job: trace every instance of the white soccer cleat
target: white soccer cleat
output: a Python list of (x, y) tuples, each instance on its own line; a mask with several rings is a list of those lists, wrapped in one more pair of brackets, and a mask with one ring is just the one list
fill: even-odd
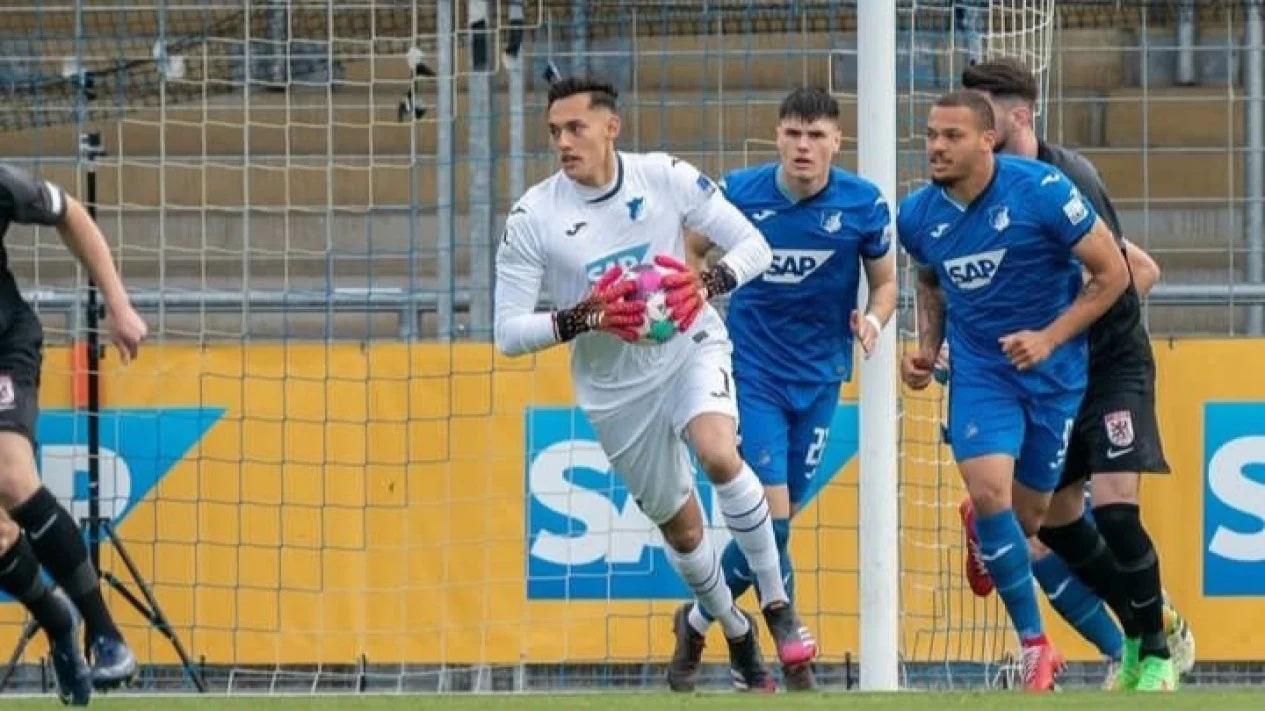
[(1193, 668), (1196, 658), (1195, 638), (1187, 622), (1172, 605), (1167, 593), (1163, 593), (1164, 605), (1163, 615), (1167, 642), (1175, 671), (1178, 677), (1189, 673)]

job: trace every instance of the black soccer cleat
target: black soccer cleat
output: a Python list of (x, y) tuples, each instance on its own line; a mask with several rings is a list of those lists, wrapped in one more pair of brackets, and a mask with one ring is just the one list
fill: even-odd
[(64, 608), (67, 614), (74, 622), (68, 629), (56, 634), (47, 631), (50, 648), (50, 660), (52, 664), (58, 698), (64, 705), (77, 706), (85, 706), (89, 704), (92, 692), (92, 675), (80, 648), (78, 637), (80, 618), (72, 602), (59, 587), (48, 592), (55, 602)]
[(747, 618), (750, 627), (747, 633), (740, 638), (727, 640), (729, 650), (731, 674), (733, 678), (733, 685), (736, 690), (757, 693), (773, 693), (776, 689), (775, 681), (764, 663), (758, 642), (756, 620), (743, 610), (742, 614)]
[(763, 609), (763, 614), (777, 649), (779, 660), (784, 667), (798, 667), (810, 664), (817, 654), (817, 644), (809, 631), (801, 622), (790, 605), (781, 603), (776, 603)]
[(788, 691), (812, 691), (817, 689), (817, 684), (813, 667), (811, 662), (797, 665), (783, 666), (782, 669), (784, 682)]
[(138, 665), (132, 652), (122, 640), (109, 637), (103, 636), (94, 639), (91, 646), (92, 668), (92, 684), (98, 690), (114, 689), (131, 683), (137, 675)]
[(688, 616), (692, 603), (685, 603), (675, 611), (673, 619), (673, 630), (675, 641), (675, 647), (667, 673), (668, 687), (674, 692), (691, 692), (695, 690), (700, 670), (702, 656), (705, 646), (705, 638), (689, 625)]

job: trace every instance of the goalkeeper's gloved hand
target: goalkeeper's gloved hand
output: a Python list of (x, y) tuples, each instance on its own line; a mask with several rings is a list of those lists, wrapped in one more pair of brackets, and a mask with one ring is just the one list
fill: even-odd
[(630, 281), (622, 281), (623, 270), (615, 265), (599, 279), (585, 298), (571, 308), (558, 311), (555, 315), (555, 328), (561, 342), (566, 342), (587, 331), (604, 331), (626, 341), (636, 341), (639, 336), (637, 329), (643, 324), (647, 305), (642, 301), (631, 301), (626, 298), (635, 291), (636, 285)]
[(665, 255), (655, 256), (655, 264), (675, 272), (664, 277), (661, 284), (667, 291), (665, 302), (671, 312), (671, 316), (681, 332), (687, 331), (709, 298), (723, 294), (733, 289), (737, 281), (727, 266), (722, 263), (717, 263), (705, 273), (700, 274), (675, 258)]

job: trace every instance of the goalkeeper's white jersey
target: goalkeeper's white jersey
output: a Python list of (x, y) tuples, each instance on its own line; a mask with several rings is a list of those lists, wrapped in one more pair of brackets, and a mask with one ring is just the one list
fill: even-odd
[[(664, 254), (686, 261), (682, 227), (692, 228), (726, 249), (757, 231), (719, 192), (715, 184), (689, 163), (661, 153), (647, 154), (620, 153), (617, 178), (607, 189), (593, 189), (578, 185), (559, 172), (531, 188), (511, 209), (497, 257), (497, 322), (535, 311), (542, 284), (556, 308), (569, 308), (581, 300), (600, 276), (615, 264), (626, 268)], [(572, 342), (571, 368), (579, 406), (596, 411), (616, 409), (666, 381), (683, 361), (683, 353), (703, 331), (709, 340), (728, 340), (727, 330), (715, 309), (708, 304), (688, 331), (657, 347), (629, 344), (609, 334), (598, 332), (583, 333)]]

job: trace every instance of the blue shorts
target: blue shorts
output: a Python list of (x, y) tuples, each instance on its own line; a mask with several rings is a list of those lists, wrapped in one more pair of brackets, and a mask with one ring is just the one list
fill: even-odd
[(949, 393), (948, 441), (958, 462), (986, 455), (1006, 455), (1015, 459), (1015, 480), (1039, 492), (1052, 492), (1057, 488), (1065, 463), (1068, 445), (1083, 395), (1083, 390), (1020, 396), (1001, 385), (979, 386), (954, 382)]
[(739, 449), (741, 457), (752, 467), (764, 486), (787, 486), (792, 507), (801, 503), (813, 489), (813, 479), (823, 455), (838, 402), (840, 384), (800, 384), (782, 383), (765, 378), (744, 378), (735, 374), (739, 416)]

